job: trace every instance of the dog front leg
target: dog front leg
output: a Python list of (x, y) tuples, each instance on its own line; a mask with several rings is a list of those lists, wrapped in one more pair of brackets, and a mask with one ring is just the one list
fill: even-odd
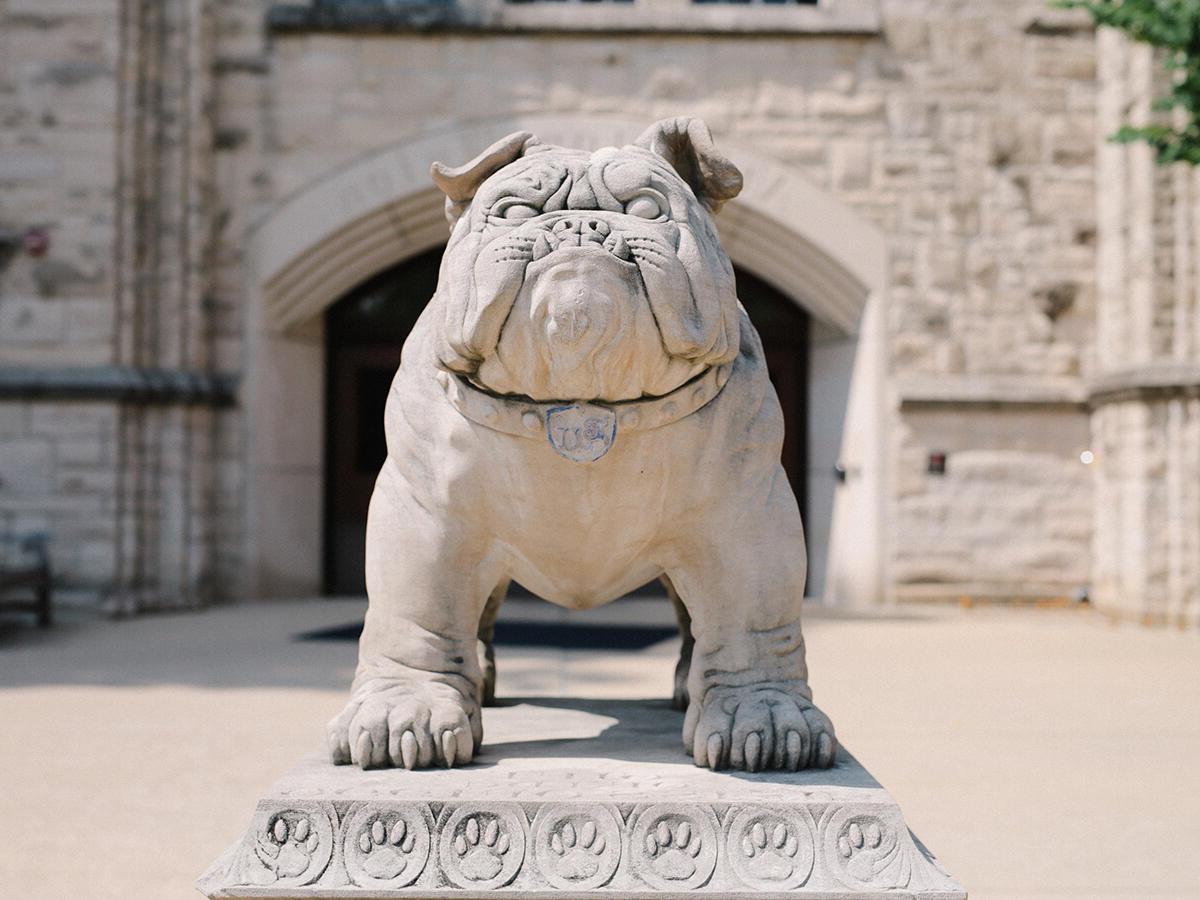
[(400, 766), (410, 769), (438, 765), (449, 767), (471, 761), (483, 738), (480, 711), (482, 675), (477, 653), (477, 627), (489, 590), (503, 577), (491, 540), (474, 525), (474, 516), (435, 515), (425, 503), (419, 502), (402, 472), (389, 460), (381, 474), (370, 504), (367, 528), (366, 567), (369, 600), (350, 703), (329, 725), (329, 743), (333, 761), (369, 767)]
[(689, 613), (694, 643), (688, 679), (689, 702), (682, 739), (697, 765), (748, 770), (829, 767), (833, 762), (837, 746), (831, 721), (812, 704), (800, 620), (806, 569), (802, 523), (781, 467), (764, 489), (765, 503), (737, 502), (687, 543), (669, 575)]

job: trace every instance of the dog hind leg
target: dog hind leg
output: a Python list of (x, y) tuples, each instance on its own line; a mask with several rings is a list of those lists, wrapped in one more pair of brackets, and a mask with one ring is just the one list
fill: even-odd
[(675, 613), (679, 627), (682, 641), (680, 653), (674, 672), (672, 703), (673, 708), (686, 712), (689, 700), (687, 684), (694, 645), (694, 639), (691, 626), (691, 617), (669, 577), (665, 575), (660, 576), (660, 580), (666, 591)]
[(494, 645), (494, 627), (500, 609), (506, 597), (510, 581), (506, 577), (492, 591), (489, 595), (479, 622), (478, 633), (478, 652), (483, 679), (482, 690), (482, 702), (484, 706), (495, 706), (496, 672)]

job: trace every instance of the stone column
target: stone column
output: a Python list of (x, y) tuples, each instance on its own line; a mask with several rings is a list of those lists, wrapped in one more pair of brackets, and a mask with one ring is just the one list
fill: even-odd
[[(210, 282), (213, 270), (214, 148), (212, 129), (213, 34), (211, 0), (122, 0), (116, 203), (119, 224), (114, 249), (116, 280), (114, 363), (145, 371), (172, 371), (200, 378), (213, 375)], [(112, 604), (116, 611), (201, 604), (209, 589), (207, 574), (211, 569), (214, 480), (211, 464), (217, 414), (206, 404), (125, 404), (121, 405), (117, 495), (117, 572)]]
[(1163, 93), (1163, 68), (1147, 46), (1133, 43), (1111, 28), (1098, 33), (1100, 94), (1097, 179), (1098, 231), (1096, 358), (1091, 392), (1096, 511), (1092, 588), (1097, 607), (1115, 616), (1195, 628), (1200, 621), (1200, 174), (1184, 164), (1168, 167), (1157, 166), (1150, 148), (1144, 144), (1120, 145), (1106, 140), (1122, 123), (1143, 124), (1151, 115), (1151, 99)]

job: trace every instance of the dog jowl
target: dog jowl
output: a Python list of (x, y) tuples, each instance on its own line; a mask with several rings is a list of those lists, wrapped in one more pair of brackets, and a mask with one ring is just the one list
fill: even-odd
[(516, 579), (547, 600), (572, 609), (591, 609), (658, 577), (676, 605), (684, 638), (673, 697), (685, 714), (682, 742), (699, 766), (753, 770), (831, 766), (837, 749), (832, 724), (811, 702), (800, 617), (806, 563), (801, 518), (779, 461), (784, 424), (757, 335), (737, 300), (733, 270), (716, 234), (712, 216), (741, 189), (741, 173), (716, 150), (702, 121), (682, 118), (658, 122), (631, 146), (585, 151), (544, 144), (528, 133), (509, 134), (460, 167), (432, 166), (452, 228), (436, 291), (404, 348), (384, 413), (389, 452), (372, 497), (367, 530), (367, 585), (370, 600), (350, 703), (329, 727), (335, 762), (412, 768), (468, 763), (483, 742), (480, 707), (495, 695), (492, 626), (510, 580)]

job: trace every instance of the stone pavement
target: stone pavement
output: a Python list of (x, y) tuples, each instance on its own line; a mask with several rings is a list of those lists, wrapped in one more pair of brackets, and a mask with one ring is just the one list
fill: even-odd
[[(899, 801), (909, 823), (974, 898), (1192, 898), (1200, 896), (1196, 859), (1200, 831), (1200, 637), (1107, 624), (1085, 611), (904, 609), (885, 616), (855, 617), (810, 610), (806, 626), (816, 699), (833, 718), (846, 745)], [(361, 613), (361, 601), (307, 601), (248, 605), (114, 623), (66, 617), (63, 626), (43, 635), (15, 616), (0, 623), (0, 895), (27, 900), (179, 900), (196, 897), (193, 881), (239, 834), (263, 789), (321, 741), (324, 723), (341, 707), (355, 661), (353, 641), (295, 641), (296, 634), (353, 622)], [(665, 697), (669, 695), (675, 639), (638, 650), (561, 649), (511, 645), (498, 647), (501, 695)], [(514, 601), (506, 609), (510, 639), (533, 639), (567, 614), (541, 604)], [(653, 625), (671, 621), (667, 604), (636, 600), (636, 612)], [(612, 620), (609, 608), (570, 619), (598, 624)]]

